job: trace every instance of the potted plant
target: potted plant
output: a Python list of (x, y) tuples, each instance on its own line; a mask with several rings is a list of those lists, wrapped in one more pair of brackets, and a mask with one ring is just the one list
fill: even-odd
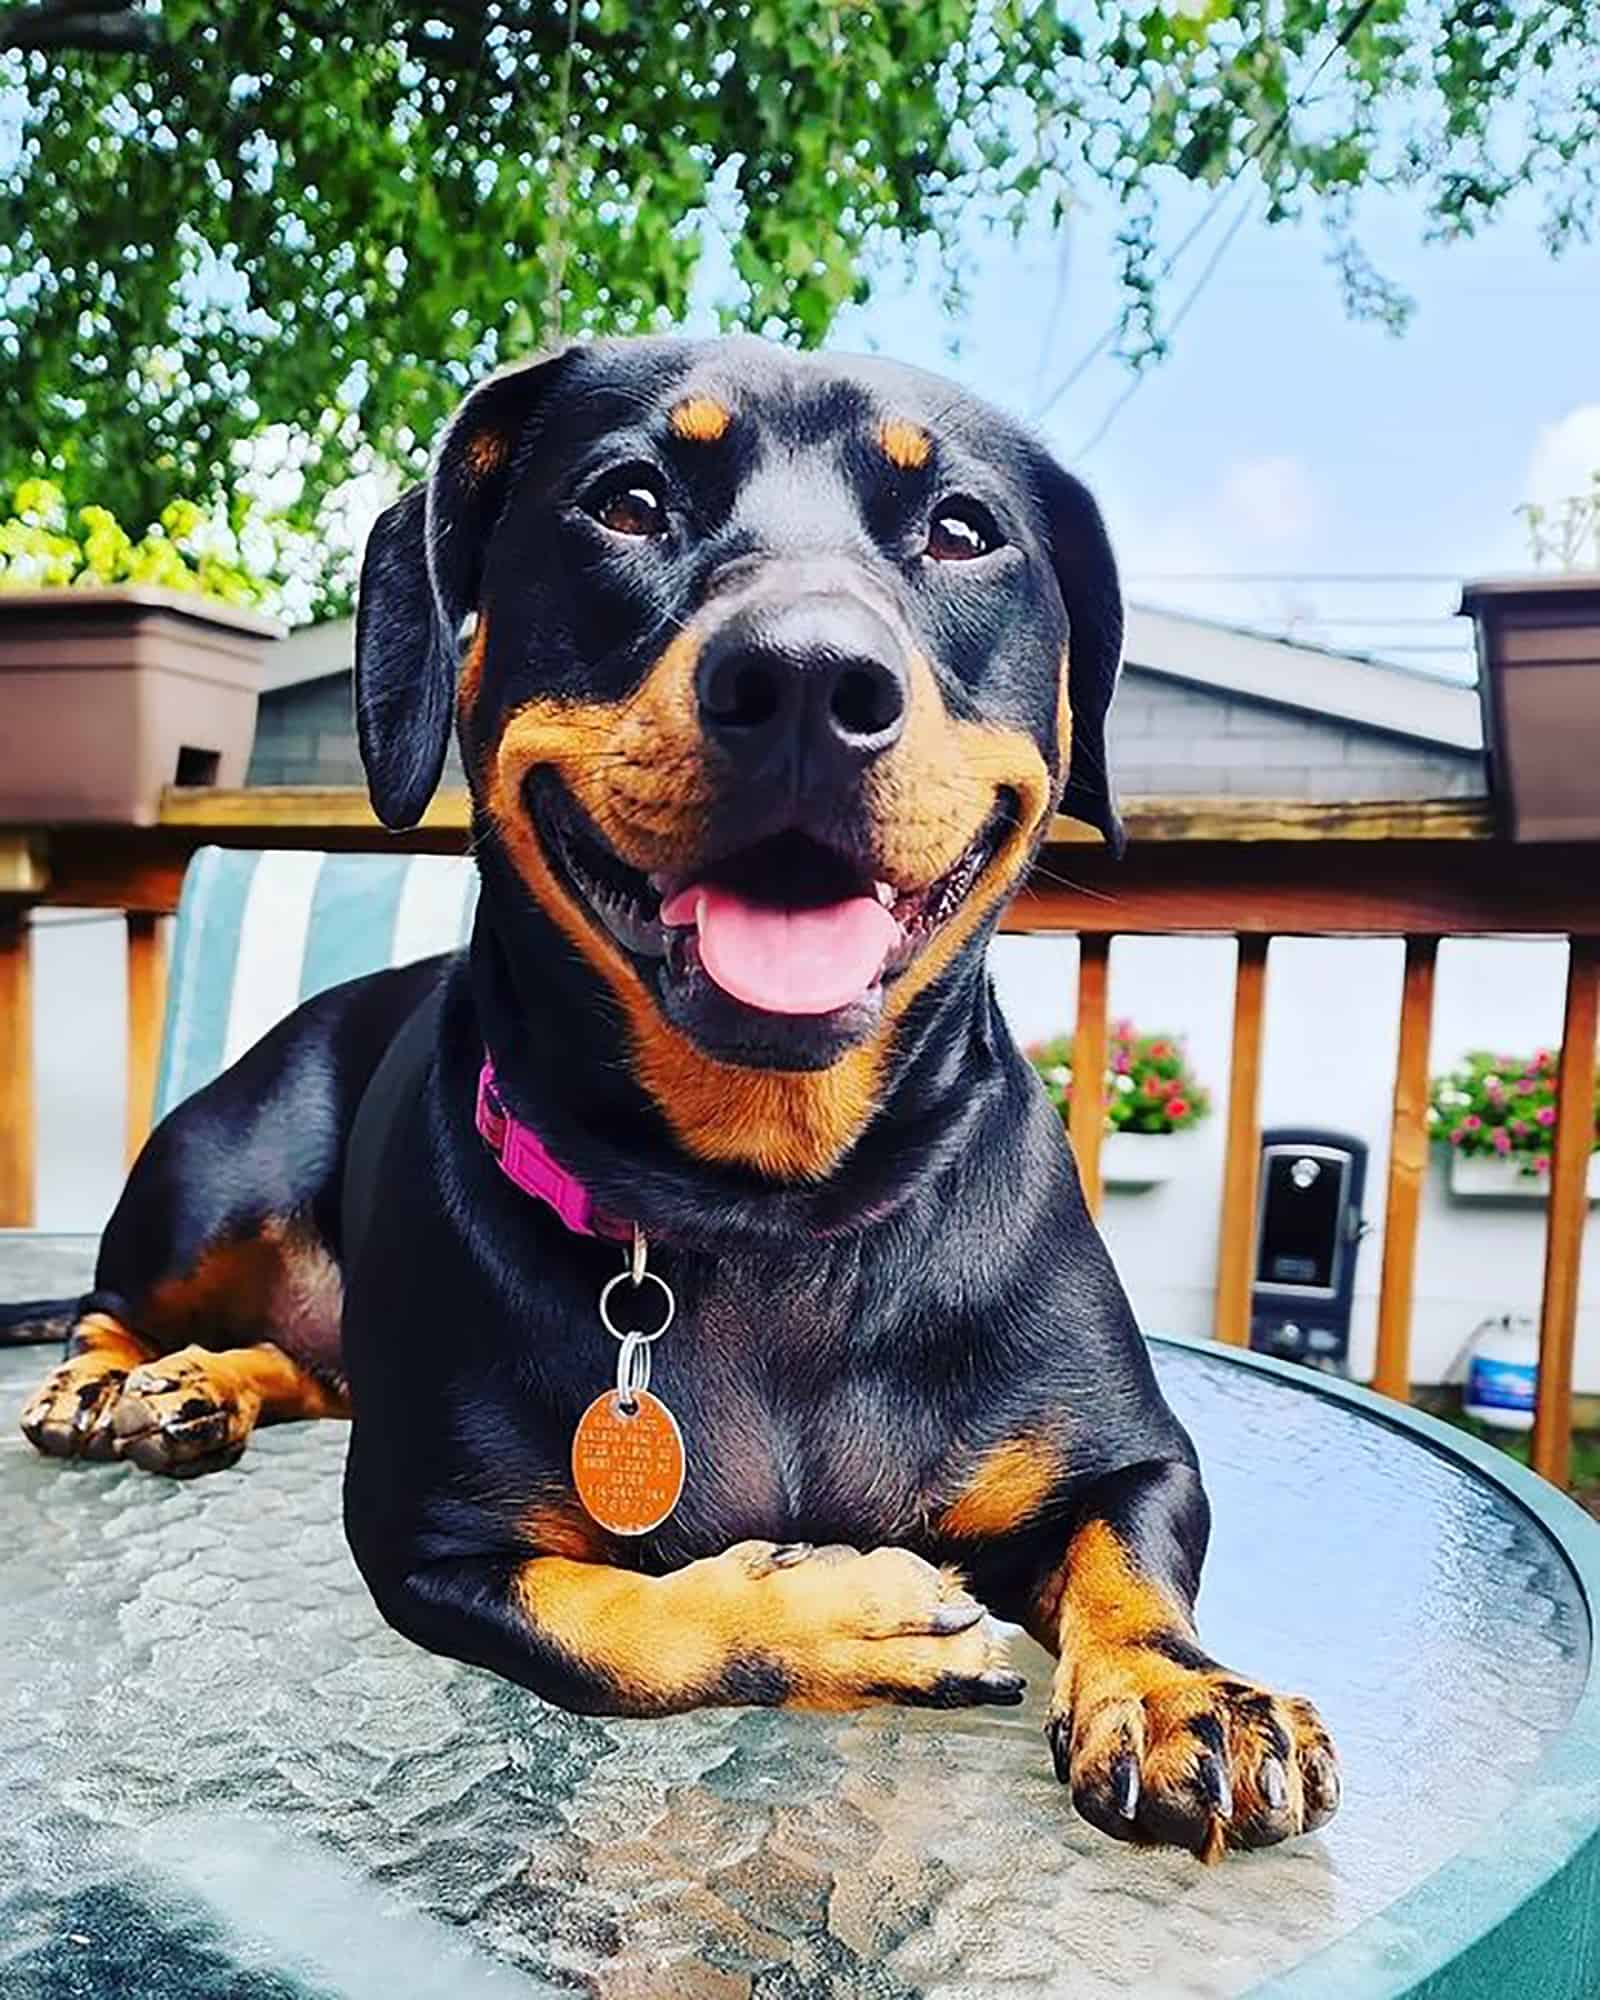
[(248, 764), (267, 649), (284, 629), (265, 612), (269, 591), (244, 561), (230, 522), (178, 501), (136, 542), (103, 507), (85, 506), (70, 516), (58, 487), (34, 478), (18, 487), (9, 516), (0, 514), (0, 821), (34, 824), (93, 820), (146, 825), (155, 819), (162, 789), (172, 783), (242, 785)]
[[(1559, 1051), (1538, 1050), (1529, 1058), (1487, 1051), (1472, 1051), (1455, 1067), (1432, 1082), (1428, 1123), (1433, 1136), (1449, 1148), (1449, 1183), (1452, 1194), (1459, 1199), (1546, 1199), (1549, 1184), (1550, 1152), (1554, 1134)], [(1600, 1199), (1600, 1155), (1591, 1155), (1588, 1177), (1590, 1200)], [(1597, 1089), (1596, 1126), (1600, 1134), (1600, 1093)]]
[(1554, 510), (1531, 505), (1520, 510), (1528, 526), (1536, 565), (1552, 561), (1560, 567), (1547, 573), (1474, 582), (1463, 587), (1461, 610), (1475, 619), (1482, 709), (1491, 787), (1506, 832), (1517, 841), (1579, 841), (1600, 838), (1600, 477), (1597, 472), (1589, 494), (1572, 497)]
[[(1191, 1130), (1210, 1113), (1210, 1095), (1190, 1069), (1182, 1039), (1169, 1033), (1142, 1034), (1127, 1018), (1111, 1023), (1105, 1088), (1107, 1121), (1101, 1171), (1106, 1186), (1143, 1190), (1169, 1181), (1182, 1163), (1178, 1136)], [(1073, 1084), (1073, 1039), (1061, 1037), (1031, 1046), (1028, 1053), (1065, 1123), (1070, 1113)]]

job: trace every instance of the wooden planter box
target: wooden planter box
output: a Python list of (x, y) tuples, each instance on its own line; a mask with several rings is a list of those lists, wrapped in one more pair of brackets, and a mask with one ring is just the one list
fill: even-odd
[(1600, 572), (1476, 581), (1463, 587), (1461, 610), (1475, 619), (1485, 739), (1490, 765), (1490, 783), (1506, 832), (1517, 841), (1580, 841), (1600, 839)]
[(155, 823), (162, 787), (175, 783), (242, 786), (249, 761), (267, 650), (283, 629), (267, 617), (199, 597), (145, 586), (0, 592), (0, 822), (43, 824), (71, 822)]

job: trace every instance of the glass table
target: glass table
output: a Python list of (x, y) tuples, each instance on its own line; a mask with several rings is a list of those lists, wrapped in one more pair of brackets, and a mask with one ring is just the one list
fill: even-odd
[(307, 1424), (260, 1433), (237, 1469), (190, 1484), (39, 1459), (15, 1431), (15, 1410), (51, 1358), (45, 1349), (0, 1351), (0, 1992), (9, 2000), (463, 2000), (557, 1993), (718, 2000), (1165, 1996), (1340, 2000), (1408, 1992), (1579, 2000), (1600, 1964), (1600, 1702), (1591, 1650), (1591, 1597), (1600, 1590), (1600, 1531), (1562, 1497), (1471, 1441), (1343, 1387), (1221, 1350), (1156, 1342), (1162, 1381), (1199, 1442), (1217, 1521), (1201, 1606), (1206, 1642), (1229, 1663), (1318, 1700), (1344, 1755), (1345, 1807), (1321, 1835), (1206, 1870), (1184, 1855), (1115, 1846), (1074, 1817), (1041, 1741), (1045, 1658), (1032, 1653), (1027, 1707), (952, 1716), (885, 1711), (838, 1717), (728, 1710), (651, 1723), (577, 1719), (489, 1676), (416, 1651), (379, 1622), (345, 1550), (338, 1519), (343, 1426)]

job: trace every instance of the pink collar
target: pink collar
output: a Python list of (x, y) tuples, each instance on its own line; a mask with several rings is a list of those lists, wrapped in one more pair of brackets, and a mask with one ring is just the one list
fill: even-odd
[(492, 1060), (486, 1055), (479, 1076), (475, 1123), (506, 1177), (523, 1192), (547, 1204), (573, 1233), (621, 1241), (630, 1240), (631, 1227), (602, 1213), (581, 1180), (560, 1166), (535, 1132), (506, 1109), (498, 1092)]

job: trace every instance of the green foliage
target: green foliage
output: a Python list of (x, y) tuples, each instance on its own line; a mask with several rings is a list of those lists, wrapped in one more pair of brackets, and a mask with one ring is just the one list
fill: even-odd
[[(1469, 1156), (1515, 1159), (1525, 1177), (1547, 1175), (1556, 1119), (1559, 1050), (1539, 1050), (1530, 1058), (1485, 1051), (1470, 1052), (1457, 1067), (1433, 1080), (1428, 1117), (1431, 1135)], [(1595, 1109), (1596, 1144), (1600, 1146), (1600, 1088), (1597, 1084)]]
[[(1188, 1066), (1183, 1040), (1170, 1034), (1141, 1034), (1129, 1020), (1111, 1023), (1105, 1084), (1108, 1130), (1142, 1133), (1168, 1133), (1192, 1128), (1210, 1113), (1210, 1095)], [(1061, 1037), (1032, 1046), (1027, 1052), (1064, 1120), (1069, 1117), (1073, 1086), (1073, 1038)]]
[(152, 585), (241, 605), (273, 608), (276, 596), (265, 579), (248, 567), (231, 523), (183, 499), (168, 503), (157, 522), (135, 542), (106, 507), (87, 504), (70, 515), (60, 488), (37, 477), (19, 483), (9, 517), (0, 518), (0, 591), (57, 587), (89, 588), (119, 584)]
[(1421, 187), (1439, 233), (1471, 232), (1524, 184), (1543, 191), (1552, 242), (1586, 231), (1594, 213), (1600, 12), (1585, 0), (1182, 0), (1088, 6), (1033, 0), (735, 0), (662, 8), (616, 0), (307, 0), (104, 0), (0, 0), (0, 486), (40, 474), (130, 520), (154, 520), (177, 493), (209, 502), (230, 492), (263, 433), (283, 452), (286, 502), (300, 528), (318, 526), (326, 497), (375, 460), (406, 471), (468, 380), (560, 336), (661, 327), (683, 316), (710, 232), (726, 242), (737, 287), (728, 313), (747, 326), (814, 344), (890, 255), (938, 252), (945, 286), (960, 288), (962, 228), (1050, 222), (1092, 194), (1117, 217), (1127, 309), (1121, 349), (1136, 364), (1161, 352), (1159, 206), (1177, 179), (1217, 188), (1248, 175), (1276, 220), (1319, 208), (1352, 306), (1394, 318), (1404, 309), (1350, 236), (1350, 197), (1366, 185)]
[(1568, 496), (1552, 508), (1530, 502), (1514, 510), (1526, 525), (1533, 562), (1540, 568), (1548, 561), (1564, 571), (1600, 567), (1600, 469), (1592, 475), (1589, 493)]

